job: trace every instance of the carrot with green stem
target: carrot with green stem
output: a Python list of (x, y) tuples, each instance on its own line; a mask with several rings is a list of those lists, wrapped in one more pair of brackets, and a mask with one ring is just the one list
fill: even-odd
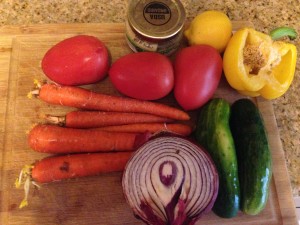
[(24, 185), (25, 193), (25, 197), (21, 203), (20, 208), (25, 207), (28, 203), (28, 197), (30, 185), (31, 183), (37, 186), (39, 184), (52, 182), (64, 180), (74, 178), (98, 175), (102, 173), (115, 172), (123, 171), (127, 162), (131, 156), (133, 152), (118, 152), (114, 153), (96, 153), (74, 154), (55, 156), (48, 157), (36, 162), (32, 165), (28, 165), (23, 168), (15, 184), (17, 188), (18, 188)]
[(171, 119), (154, 115), (149, 114), (137, 113), (115, 112), (93, 111), (72, 111), (63, 116), (57, 116), (47, 115), (45, 116), (46, 120), (52, 124), (56, 124), (61, 125), (66, 127), (79, 128), (94, 128), (106, 126), (119, 125), (129, 124), (146, 123), (158, 123), (169, 122), (173, 121)]
[(43, 125), (39, 124), (32, 128), (28, 136), (28, 142), (30, 147), (34, 150), (39, 152), (60, 154), (65, 153), (99, 152), (122, 151), (133, 151), (142, 144), (150, 138), (149, 134), (114, 132), (103, 131), (94, 129), (86, 129), (66, 128), (54, 125)]
[(128, 124), (124, 125), (108, 126), (97, 128), (97, 130), (100, 130), (112, 132), (132, 132), (137, 133), (135, 132), (142, 133), (149, 132), (153, 134), (159, 133), (162, 132), (168, 132), (184, 136), (188, 136), (190, 135), (192, 131), (192, 127), (188, 125), (177, 123), (143, 123), (139, 124)]
[(30, 95), (36, 95), (42, 100), (48, 103), (53, 104), (73, 107), (81, 109), (96, 110), (103, 111), (126, 112), (131, 112), (144, 113), (156, 115), (173, 119), (180, 120), (189, 120), (190, 116), (184, 111), (174, 107), (168, 106), (167, 105), (155, 102), (145, 101), (134, 99), (126, 97), (107, 95), (91, 91), (80, 87), (68, 86), (61, 86), (54, 84), (45, 84), (43, 85), (38, 85), (39, 89), (31, 92)]

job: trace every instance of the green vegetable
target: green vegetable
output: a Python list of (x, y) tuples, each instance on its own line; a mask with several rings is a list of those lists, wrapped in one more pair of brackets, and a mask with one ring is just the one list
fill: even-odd
[(292, 40), (296, 38), (297, 37), (297, 33), (295, 29), (287, 27), (280, 27), (273, 29), (270, 33), (270, 35), (273, 40), (277, 40), (286, 36), (287, 36)]
[(272, 172), (271, 163), (271, 156), (266, 132), (263, 120), (258, 109), (253, 102), (248, 99), (242, 99), (235, 102), (232, 106), (231, 110), (230, 125), (236, 148), (238, 160), (239, 176), (241, 192), (241, 210), (245, 213), (251, 215), (255, 215), (261, 212), (264, 208), (268, 198), (269, 188)]
[(209, 152), (215, 163), (219, 174), (219, 191), (218, 196), (213, 208), (214, 212), (220, 217), (229, 218), (236, 216), (239, 209), (240, 197), (239, 183), (237, 165), (237, 160), (233, 138), (229, 127), (230, 107), (229, 103), (222, 99), (213, 99), (203, 106), (198, 118), (196, 131), (195, 134), (196, 140)]

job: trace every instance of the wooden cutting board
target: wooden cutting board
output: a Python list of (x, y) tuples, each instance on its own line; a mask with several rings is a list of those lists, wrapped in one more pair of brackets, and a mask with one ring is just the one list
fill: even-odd
[[(122, 56), (131, 52), (126, 43), (124, 36), (124, 24), (64, 24), (58, 25), (11, 26), (2, 27), (0, 31), (0, 154), (1, 169), (0, 184), (1, 219), (0, 224), (7, 225), (18, 225), (22, 224), (37, 225), (72, 225), (77, 224), (88, 225), (101, 224), (106, 225), (143, 224), (135, 218), (124, 199), (121, 187), (121, 173), (102, 174), (98, 176), (58, 182), (42, 185), (40, 189), (31, 186), (29, 198), (29, 206), (20, 210), (18, 206), (24, 195), (23, 190), (14, 188), (14, 183), (22, 167), (46, 156), (41, 153), (34, 152), (27, 146), (27, 133), (35, 123), (43, 122), (42, 116), (46, 113), (62, 115), (73, 109), (45, 104), (37, 99), (28, 99), (27, 94), (33, 87), (33, 79), (44, 80), (45, 78), (40, 66), (41, 59), (47, 50), (56, 43), (68, 37), (80, 34), (86, 34), (93, 35), (101, 39), (108, 47), (113, 61)], [(247, 216), (240, 212), (236, 218), (230, 219), (221, 219), (212, 212), (204, 216), (197, 224), (208, 224), (238, 225), (242, 224), (261, 225), (297, 224), (287, 169), (271, 102), (257, 98), (254, 99), (262, 113), (267, 129), (272, 152), (273, 166), (273, 176), (271, 184), (269, 201), (264, 211), (259, 216)], [(222, 97), (232, 102), (242, 97), (229, 87), (223, 78), (215, 95), (217, 97)], [(112, 94), (118, 94), (107, 79), (100, 83), (85, 87), (101, 92)], [(171, 95), (160, 101), (177, 106)], [(233, 22), (234, 30), (248, 24), (243, 22)]]

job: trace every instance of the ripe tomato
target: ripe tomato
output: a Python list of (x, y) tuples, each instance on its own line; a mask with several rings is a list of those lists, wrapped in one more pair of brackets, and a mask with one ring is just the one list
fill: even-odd
[(137, 53), (133, 53), (123, 56), (113, 63), (109, 71), (109, 76), (111, 81), (117, 90), (121, 93), (130, 97), (143, 100), (155, 100), (163, 97), (167, 95), (173, 88), (174, 82), (174, 78), (173, 67), (171, 61), (165, 56), (161, 54), (152, 52), (141, 52)]
[(174, 66), (175, 79), (174, 94), (175, 97), (180, 106), (181, 106), (186, 110), (193, 110), (198, 108), (205, 104), (213, 95), (218, 86), (221, 77), (222, 71), (222, 59), (218, 51), (214, 48), (210, 46), (206, 45), (197, 45), (190, 47), (184, 48), (178, 52), (175, 59)]
[(64, 40), (58, 43), (48, 50), (42, 61), (42, 69), (47, 77), (57, 83), (63, 85), (83, 85), (97, 82), (104, 78), (109, 68), (109, 58), (106, 46), (98, 39), (96, 37), (84, 35), (79, 35)]

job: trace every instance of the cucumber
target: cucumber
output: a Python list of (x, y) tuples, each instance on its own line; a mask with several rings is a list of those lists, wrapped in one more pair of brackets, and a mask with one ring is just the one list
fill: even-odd
[(223, 99), (218, 98), (210, 100), (206, 105), (204, 105), (199, 114), (195, 135), (196, 141), (208, 151), (216, 165), (219, 175), (219, 190), (217, 198), (212, 210), (219, 216), (225, 218), (230, 218), (236, 216), (239, 210), (240, 195), (238, 174), (237, 161), (234, 143), (229, 124), (230, 112), (230, 106), (228, 102)]
[(267, 202), (269, 191), (269, 186), (272, 174), (272, 163), (270, 150), (266, 132), (263, 120), (259, 111), (255, 104), (250, 99), (241, 99), (235, 102), (234, 102), (231, 108), (230, 127), (234, 138), (238, 161), (241, 196), (241, 211), (249, 215), (256, 215), (264, 209)]

